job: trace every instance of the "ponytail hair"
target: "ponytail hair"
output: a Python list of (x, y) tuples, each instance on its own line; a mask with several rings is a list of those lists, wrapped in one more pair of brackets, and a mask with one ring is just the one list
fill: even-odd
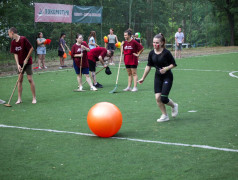
[(160, 42), (164, 42), (163, 43), (162, 47), (164, 48), (165, 47), (166, 39), (165, 39), (163, 34), (161, 33), (158, 34), (153, 37), (156, 39), (160, 39), (162, 41)]
[(123, 33), (127, 33), (129, 37), (130, 36), (131, 38), (132, 34), (132, 29), (128, 28), (130, 29), (128, 29)]

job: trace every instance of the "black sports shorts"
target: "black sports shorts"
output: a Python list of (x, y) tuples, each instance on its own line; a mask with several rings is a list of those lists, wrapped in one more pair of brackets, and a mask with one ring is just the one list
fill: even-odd
[(128, 68), (137, 68), (137, 65), (125, 65), (127, 69)]
[(113, 50), (113, 52), (116, 48), (114, 43), (108, 43), (108, 45), (107, 49), (109, 50)]
[(89, 71), (94, 72), (96, 71), (96, 62), (94, 62), (90, 60), (88, 60), (89, 66)]
[(64, 51), (59, 51), (58, 49), (58, 56), (63, 57), (64, 53)]
[(161, 93), (162, 95), (166, 95), (168, 96), (172, 87), (173, 81), (173, 74), (171, 73), (162, 75), (160, 74), (155, 73), (154, 86), (154, 90), (155, 94), (157, 93)]

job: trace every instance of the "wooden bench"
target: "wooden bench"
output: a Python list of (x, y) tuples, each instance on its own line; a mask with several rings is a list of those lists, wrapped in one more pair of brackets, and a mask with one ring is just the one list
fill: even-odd
[[(182, 46), (186, 48), (188, 48), (190, 44), (188, 43), (182, 43)], [(166, 47), (170, 48), (171, 46), (172, 48), (172, 44), (166, 44)], [(174, 49), (175, 48), (175, 44), (173, 44)]]

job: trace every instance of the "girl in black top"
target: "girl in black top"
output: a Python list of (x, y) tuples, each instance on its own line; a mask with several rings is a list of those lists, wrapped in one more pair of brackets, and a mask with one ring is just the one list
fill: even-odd
[(154, 81), (154, 89), (156, 101), (162, 113), (161, 117), (157, 120), (157, 122), (161, 122), (168, 121), (169, 117), (166, 111), (166, 109), (165, 104), (171, 107), (172, 109), (172, 117), (176, 117), (178, 113), (178, 104), (174, 103), (171, 99), (168, 98), (169, 93), (172, 87), (173, 81), (173, 75), (171, 69), (177, 66), (175, 61), (172, 55), (169, 50), (165, 49), (165, 40), (164, 35), (160, 33), (153, 38), (153, 44), (154, 50), (153, 50), (149, 53), (148, 62), (143, 75), (143, 77), (138, 81), (141, 85), (152, 68), (150, 67), (155, 67), (156, 69)]

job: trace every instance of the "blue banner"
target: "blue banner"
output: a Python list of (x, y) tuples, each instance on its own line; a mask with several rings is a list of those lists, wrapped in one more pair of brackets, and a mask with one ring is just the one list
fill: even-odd
[(72, 17), (72, 23), (97, 23), (101, 24), (102, 22), (102, 13), (103, 7), (87, 6), (75, 6), (74, 4), (73, 8)]

